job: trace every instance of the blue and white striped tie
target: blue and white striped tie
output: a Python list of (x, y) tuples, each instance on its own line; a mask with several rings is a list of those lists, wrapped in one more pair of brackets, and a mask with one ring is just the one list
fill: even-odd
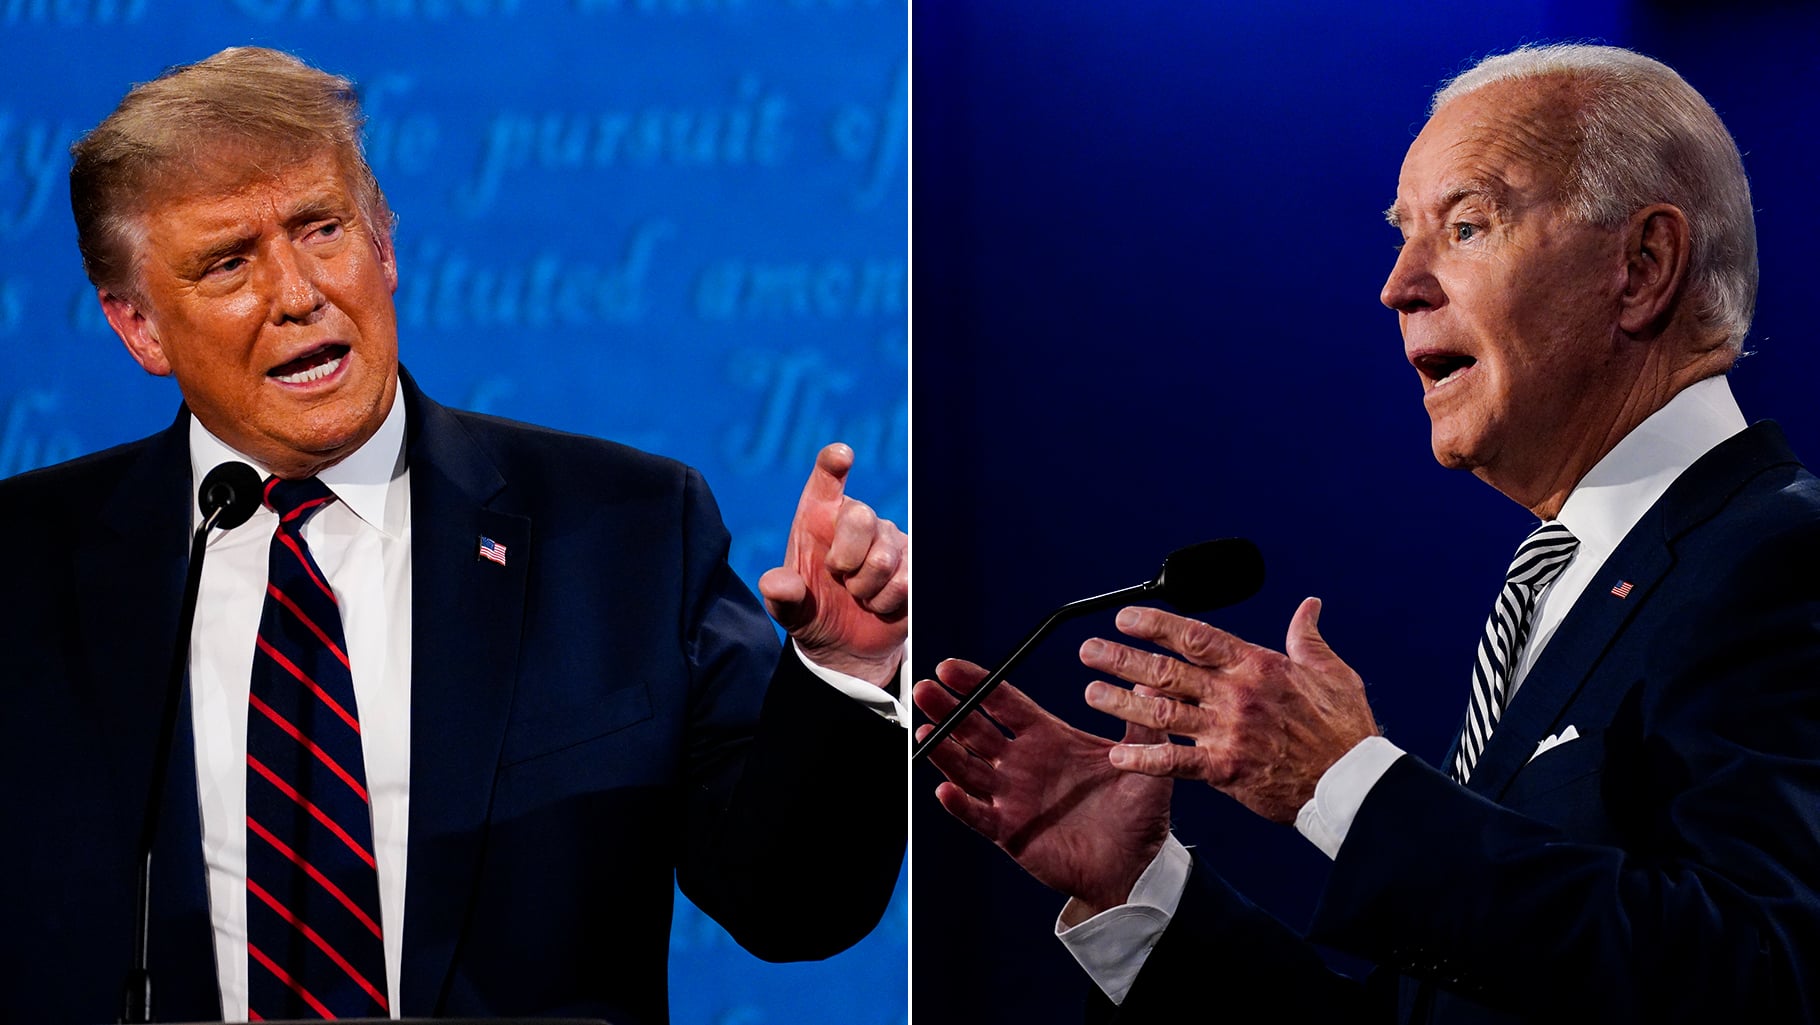
[(1572, 558), (1579, 541), (1557, 520), (1541, 524), (1519, 546), (1479, 644), (1473, 670), (1471, 699), (1450, 775), (1457, 781), (1465, 784), (1507, 704), (1511, 677), (1526, 642), (1539, 593), (1555, 579)]

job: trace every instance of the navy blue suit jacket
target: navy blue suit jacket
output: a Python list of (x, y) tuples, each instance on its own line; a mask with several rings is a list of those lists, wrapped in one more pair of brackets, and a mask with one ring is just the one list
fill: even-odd
[[(1463, 789), (1413, 756), (1400, 759), (1371, 791), (1343, 844), (1317, 910), (1311, 936), (1381, 966), (1364, 985), (1327, 972), (1315, 947), (1253, 906), (1197, 861), (1184, 901), (1117, 1014), (1122, 1023), (1207, 1015), (1222, 1020), (1477, 1023), (1534, 1022), (1812, 1022), (1820, 1019), (1820, 483), (1797, 462), (1774, 424), (1759, 424), (1719, 446), (1687, 471), (1626, 537), (1570, 612), (1525, 679)], [(1535, 756), (1538, 743), (1572, 725), (1580, 737)]]
[[(729, 539), (701, 478), (685, 466), (610, 443), (441, 408), (404, 378), (412, 495), (413, 645), (409, 841), (400, 1005), (405, 1015), (569, 1014), (632, 1024), (664, 1022), (672, 879), (752, 952), (771, 961), (827, 957), (866, 935), (889, 904), (905, 841), (903, 732), (815, 679), (779, 646), (767, 617), (725, 562)], [(0, 931), (0, 1020), (113, 1021), (129, 956), (134, 849), (177, 621), (192, 506), (186, 415), (156, 437), (0, 483), (0, 522), (15, 548), (0, 581), (6, 723), (0, 754), (2, 821), (15, 839), (0, 846), (6, 928)], [(220, 1017), (187, 711), (183, 714), (154, 868), (153, 1007), (161, 1020)], [(481, 535), (507, 546), (506, 566), (476, 558)]]

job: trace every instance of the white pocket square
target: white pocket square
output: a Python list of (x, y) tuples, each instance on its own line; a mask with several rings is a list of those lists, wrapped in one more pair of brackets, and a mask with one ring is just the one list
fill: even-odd
[(1576, 726), (1570, 725), (1559, 734), (1551, 734), (1540, 742), (1529, 760), (1532, 761), (1547, 751), (1558, 746), (1579, 738)]

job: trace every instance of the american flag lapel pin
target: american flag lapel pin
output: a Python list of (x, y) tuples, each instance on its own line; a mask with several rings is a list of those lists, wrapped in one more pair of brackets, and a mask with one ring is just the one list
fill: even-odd
[(1632, 582), (1621, 580), (1611, 588), (1610, 593), (1620, 599), (1624, 599), (1628, 597), (1633, 587)]
[(502, 566), (506, 565), (507, 549), (505, 545), (485, 536), (478, 536), (478, 544), (477, 559), (489, 560)]

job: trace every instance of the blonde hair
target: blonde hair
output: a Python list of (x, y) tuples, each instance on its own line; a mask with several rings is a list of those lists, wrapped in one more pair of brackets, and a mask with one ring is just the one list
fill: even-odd
[(363, 117), (352, 82), (316, 69), (289, 54), (257, 47), (234, 47), (195, 63), (173, 67), (153, 81), (134, 86), (112, 113), (71, 148), (70, 192), (79, 245), (88, 278), (99, 288), (131, 296), (137, 289), (137, 256), (144, 242), (143, 218), (148, 198), (180, 186), (184, 178), (247, 149), (259, 153), (258, 162), (245, 170), (250, 175), (271, 172), (327, 151), (338, 158), (363, 214), (380, 237), (390, 237), (395, 219), (361, 149)]

